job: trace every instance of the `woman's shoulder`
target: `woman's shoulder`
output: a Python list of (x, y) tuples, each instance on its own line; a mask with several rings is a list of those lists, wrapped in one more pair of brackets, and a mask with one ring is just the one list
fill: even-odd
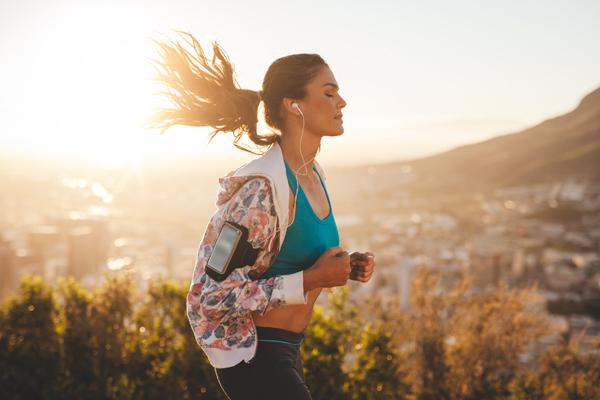
[(277, 224), (278, 216), (276, 210), (272, 184), (269, 178), (262, 176), (246, 176), (237, 178), (243, 179), (231, 185), (228, 199), (223, 201), (227, 202), (224, 214), (228, 220), (242, 225), (248, 227), (250, 241), (256, 240), (257, 242), (253, 244), (256, 249), (266, 238), (272, 234), (274, 229)]
[(270, 179), (263, 177), (255, 177), (247, 180), (242, 184), (240, 186), (232, 196), (229, 207), (230, 211), (243, 208), (258, 210), (269, 213), (274, 213), (274, 199)]
[(272, 184), (269, 178), (259, 175), (253, 175), (239, 176), (229, 175), (219, 179), (220, 186), (217, 197), (217, 205), (220, 205), (229, 201), (234, 197), (239, 197), (244, 198), (251, 196), (255, 193), (260, 192), (271, 196), (273, 192)]

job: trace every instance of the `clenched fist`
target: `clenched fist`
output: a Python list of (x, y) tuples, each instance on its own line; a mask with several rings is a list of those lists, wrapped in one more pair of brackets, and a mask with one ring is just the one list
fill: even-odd
[(359, 252), (353, 252), (350, 256), (350, 261), (351, 271), (349, 279), (358, 281), (365, 282), (369, 281), (374, 271), (375, 267), (375, 261), (374, 254), (370, 252), (361, 253)]
[(304, 289), (305, 293), (315, 288), (331, 288), (345, 285), (350, 276), (351, 271), (350, 262), (350, 255), (340, 247), (339, 246), (326, 249), (311, 267), (304, 271), (303, 277), (304, 281)]

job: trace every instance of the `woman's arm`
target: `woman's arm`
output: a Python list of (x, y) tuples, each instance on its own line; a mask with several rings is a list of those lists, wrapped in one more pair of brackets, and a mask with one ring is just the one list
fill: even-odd
[[(257, 311), (262, 315), (273, 307), (289, 304), (306, 304), (306, 293), (303, 270), (294, 274), (261, 279), (257, 278), (267, 269), (278, 252), (277, 216), (275, 212), (273, 192), (268, 178), (256, 177), (244, 183), (228, 202), (223, 204), (211, 218), (199, 248), (193, 277), (187, 300), (188, 316), (192, 322), (221, 320), (230, 316), (245, 314), (252, 311)], [(235, 222), (248, 228), (248, 242), (259, 250), (255, 264), (235, 269), (224, 281), (218, 282), (205, 274), (205, 267), (221, 227), (225, 221)]]

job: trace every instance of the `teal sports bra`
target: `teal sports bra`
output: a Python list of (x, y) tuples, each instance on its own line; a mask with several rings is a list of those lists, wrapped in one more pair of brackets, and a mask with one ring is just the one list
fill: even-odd
[[(315, 166), (312, 166), (318, 176), (326, 194), (330, 210), (328, 216), (322, 219), (315, 214), (301, 186), (299, 184), (294, 221), (287, 229), (285, 239), (278, 255), (273, 263), (260, 278), (267, 278), (280, 275), (286, 275), (301, 271), (311, 267), (323, 252), (329, 248), (339, 246), (339, 235), (327, 189)], [(296, 195), (296, 177), (284, 159), (289, 186)]]

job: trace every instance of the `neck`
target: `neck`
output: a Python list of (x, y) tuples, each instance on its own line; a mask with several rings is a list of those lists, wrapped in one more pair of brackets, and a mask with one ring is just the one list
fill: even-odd
[[(306, 173), (310, 174), (314, 164), (314, 159), (320, 146), (320, 137), (308, 134), (305, 130), (302, 140), (302, 157), (300, 153), (299, 134), (298, 136), (283, 134), (281, 135), (280, 144), (284, 158), (292, 170), (297, 174), (302, 175)], [(305, 163), (305, 167), (301, 166)]]

